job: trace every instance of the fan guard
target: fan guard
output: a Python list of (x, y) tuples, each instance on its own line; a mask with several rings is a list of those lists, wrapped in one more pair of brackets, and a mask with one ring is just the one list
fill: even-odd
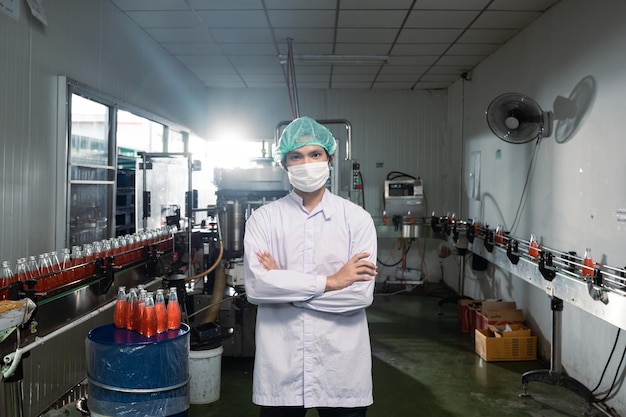
[(520, 144), (528, 142), (537, 138), (550, 136), (551, 132), (552, 116), (552, 112), (543, 112), (539, 105), (532, 99), (525, 95), (518, 93), (505, 93), (495, 98), (490, 104), (486, 112), (487, 123), (494, 134), (501, 139), (509, 143)]

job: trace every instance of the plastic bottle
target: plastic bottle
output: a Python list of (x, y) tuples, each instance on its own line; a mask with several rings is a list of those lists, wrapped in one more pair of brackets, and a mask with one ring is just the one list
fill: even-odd
[(9, 298), (9, 288), (8, 288), (11, 284), (15, 282), (15, 278), (10, 266), (10, 261), (6, 260), (2, 262), (2, 267), (0, 271), (0, 288), (3, 288), (0, 291), (0, 299), (4, 300)]
[[(30, 255), (28, 258), (26, 265), (26, 269), (28, 278), (28, 280), (37, 280), (40, 275), (40, 272), (37, 263), (36, 258), (34, 255)], [(35, 290), (39, 290), (41, 284), (37, 283), (36, 285), (35, 283)]]
[(114, 309), (114, 326), (117, 328), (125, 328), (128, 312), (128, 303), (127, 296), (125, 290), (125, 286), (120, 286), (118, 289), (117, 300)]
[(582, 276), (593, 276), (594, 272), (595, 264), (592, 258), (591, 252), (591, 248), (586, 248), (583, 261)]
[(141, 334), (147, 337), (151, 337), (157, 335), (157, 322), (154, 299), (151, 292), (146, 294), (145, 301), (144, 311), (142, 316), (141, 327)]
[(125, 327), (129, 330), (134, 330), (133, 325), (135, 322), (134, 316), (137, 314), (137, 305), (138, 301), (137, 290), (136, 288), (131, 288), (128, 297), (128, 311), (126, 319), (126, 323)]
[(536, 259), (539, 257), (539, 252), (538, 250), (539, 246), (534, 235), (535, 234), (531, 234), (528, 252), (531, 258)]
[(142, 322), (144, 318), (145, 307), (146, 303), (147, 292), (145, 289), (141, 289), (138, 295), (137, 302), (136, 300), (133, 319), (133, 330), (141, 333), (142, 328), (141, 327)]
[(179, 330), (181, 323), (181, 317), (182, 315), (180, 305), (178, 301), (177, 293), (175, 287), (170, 287), (170, 288), (167, 306), (167, 326), (168, 330)]
[(96, 271), (95, 262), (95, 255), (93, 249), (93, 244), (84, 244), (83, 247), (83, 254), (85, 265), (84, 272), (86, 277), (90, 277), (94, 275)]
[(70, 250), (69, 248), (63, 248), (62, 251), (61, 265), (62, 271), (61, 284), (64, 285), (69, 283), (74, 280), (74, 270), (70, 268), (72, 268), (72, 262)]
[(498, 244), (503, 245), (505, 244), (504, 233), (503, 227), (500, 225), (499, 224), (496, 228), (495, 239), (495, 243)]
[(48, 255), (51, 271), (54, 274), (51, 280), (51, 284), (53, 288), (61, 286), (62, 284), (61, 267), (59, 259), (56, 251), (51, 251)]
[(164, 333), (167, 329), (167, 310), (165, 302), (164, 291), (163, 289), (157, 289), (155, 301), (155, 310), (157, 322), (157, 333)]
[(14, 274), (15, 278), (15, 281), (22, 282), (26, 281), (28, 279), (28, 275), (26, 269), (26, 258), (19, 258), (16, 262), (16, 269)]
[(85, 267), (84, 262), (85, 262), (84, 257), (82, 250), (80, 246), (72, 246), (72, 266), (74, 266), (74, 280), (82, 280), (86, 275)]

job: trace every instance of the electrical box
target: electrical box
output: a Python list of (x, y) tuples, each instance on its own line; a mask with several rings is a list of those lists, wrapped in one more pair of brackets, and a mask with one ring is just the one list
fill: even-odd
[(396, 180), (386, 180), (384, 184), (384, 198), (386, 215), (390, 217), (396, 216), (406, 216), (410, 213), (414, 217), (425, 217), (425, 206), (423, 188), (423, 184), (421, 179), (398, 179)]

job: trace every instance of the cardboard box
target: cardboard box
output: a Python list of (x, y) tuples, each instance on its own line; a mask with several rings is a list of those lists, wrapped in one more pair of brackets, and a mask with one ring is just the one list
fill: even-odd
[(522, 310), (517, 310), (515, 302), (491, 301), (485, 301), (481, 303), (480, 311), (477, 312), (475, 329), (488, 329), (488, 325), (494, 325), (510, 323), (523, 324), (525, 320)]
[(537, 354), (537, 336), (507, 337), (496, 337), (494, 333), (487, 329), (475, 329), (475, 352), (486, 361), (521, 361), (536, 360)]
[(524, 324), (525, 318), (522, 310), (519, 310), (492, 310), (481, 314), (481, 322), (479, 327), (478, 324), (475, 328), (488, 329), (489, 325), (501, 326), (507, 324)]
[(531, 336), (531, 330), (522, 324), (508, 324), (503, 325), (489, 325), (488, 328), (494, 335), (496, 338), (501, 337), (524, 337)]

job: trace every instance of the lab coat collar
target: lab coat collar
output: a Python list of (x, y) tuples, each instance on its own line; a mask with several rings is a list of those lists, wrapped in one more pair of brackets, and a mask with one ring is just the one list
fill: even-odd
[[(333, 213), (332, 207), (330, 203), (330, 196), (332, 193), (327, 189), (326, 189), (319, 204), (315, 207), (309, 215), (312, 216), (316, 214), (320, 211), (322, 211), (326, 220), (328, 220), (332, 217)], [(306, 211), (303, 206), (303, 199), (292, 189), (288, 195), (293, 201), (297, 203), (300, 208), (304, 211)]]

